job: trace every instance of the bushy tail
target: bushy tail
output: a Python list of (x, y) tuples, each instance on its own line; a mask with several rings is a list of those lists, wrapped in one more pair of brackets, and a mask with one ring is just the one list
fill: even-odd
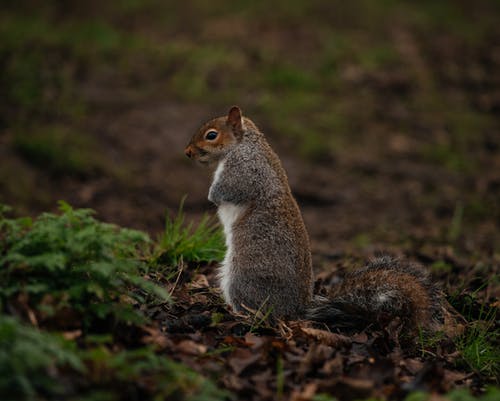
[(361, 329), (366, 327), (373, 323), (372, 317), (365, 308), (357, 304), (353, 304), (350, 300), (341, 298), (331, 299), (320, 296), (315, 296), (313, 302), (307, 312), (307, 318), (314, 321), (326, 323), (332, 327), (353, 329), (357, 328)]
[(437, 330), (442, 324), (443, 299), (441, 293), (429, 279), (427, 272), (420, 266), (388, 257), (383, 257), (374, 260), (366, 266), (349, 273), (341, 284), (332, 289), (327, 297), (315, 297), (307, 313), (308, 319), (329, 324), (333, 327), (356, 329), (363, 329), (370, 325), (383, 326), (397, 318), (410, 330), (420, 327), (432, 331)]

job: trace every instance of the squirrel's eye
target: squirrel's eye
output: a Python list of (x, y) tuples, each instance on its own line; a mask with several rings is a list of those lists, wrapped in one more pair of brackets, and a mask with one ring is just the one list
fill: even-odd
[(217, 137), (219, 132), (212, 130), (205, 135), (205, 139), (210, 140), (215, 140)]

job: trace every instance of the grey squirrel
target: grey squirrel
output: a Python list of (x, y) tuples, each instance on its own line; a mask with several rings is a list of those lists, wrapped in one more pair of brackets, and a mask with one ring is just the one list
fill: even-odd
[(269, 310), (273, 318), (299, 319), (305, 318), (339, 327), (352, 328), (387, 322), (397, 318), (410, 330), (421, 328), (432, 332), (442, 328), (446, 312), (445, 303), (440, 292), (429, 279), (427, 272), (419, 266), (385, 257), (379, 259), (347, 275), (342, 283), (332, 289), (327, 297), (313, 296), (313, 273), (309, 238), (298, 206), (291, 192), (286, 174), (279, 159), (266, 140), (263, 134), (250, 119), (243, 117), (239, 107), (233, 106), (226, 116), (215, 118), (204, 124), (192, 138), (185, 150), (187, 156), (203, 164), (214, 166), (215, 171), (207, 198), (216, 205), (226, 238), (227, 251), (218, 273), (220, 285), (225, 300), (236, 311), (255, 310)]

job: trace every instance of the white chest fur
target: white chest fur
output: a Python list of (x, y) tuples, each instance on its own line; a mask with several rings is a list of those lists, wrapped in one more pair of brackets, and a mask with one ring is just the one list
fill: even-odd
[[(218, 215), (224, 231), (227, 250), (218, 274), (221, 288), (225, 299), (229, 304), (232, 304), (229, 290), (231, 286), (233, 273), (232, 262), (234, 250), (233, 237), (234, 226), (237, 221), (244, 211), (244, 207), (239, 205), (234, 204), (227, 202), (221, 202), (218, 208)], [(219, 164), (215, 172), (212, 187), (221, 179), (224, 167), (224, 163), (222, 160)]]
[(220, 180), (222, 173), (224, 169), (224, 161), (220, 161), (215, 171), (213, 180), (212, 185), (212, 187)]

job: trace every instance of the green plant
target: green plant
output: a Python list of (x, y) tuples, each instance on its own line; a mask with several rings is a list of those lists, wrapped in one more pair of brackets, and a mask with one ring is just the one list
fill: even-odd
[(430, 396), (426, 393), (422, 391), (417, 391), (410, 393), (405, 399), (405, 401), (426, 401), (429, 397)]
[[(0, 307), (22, 303), (21, 310), (33, 309), (40, 318), (55, 318), (60, 314), (72, 316), (75, 324), (79, 324), (80, 318), (87, 329), (97, 319), (114, 318), (110, 321), (137, 322), (145, 321), (145, 317), (132, 306), (134, 302), (144, 302), (149, 296), (164, 300), (168, 300), (168, 293), (162, 288), (142, 276), (147, 266), (140, 259), (140, 248), (148, 245), (150, 241), (147, 235), (137, 231), (119, 228), (113, 225), (99, 222), (93, 218), (91, 210), (74, 210), (68, 204), (60, 202), (61, 215), (45, 213), (33, 221), (29, 219), (9, 219), (0, 213), (0, 280), (2, 284), (0, 291)], [(140, 289), (145, 296), (135, 289)]]
[(185, 225), (185, 217), (183, 211), (183, 204), (184, 200), (182, 200), (176, 216), (171, 220), (167, 214), (165, 225), (165, 229), (158, 241), (153, 260), (157, 264), (166, 264), (170, 266), (175, 266), (182, 260), (187, 262), (192, 261), (196, 262), (203, 261), (221, 261), (225, 252), (224, 239), (222, 231), (219, 226), (211, 216), (204, 215), (199, 223), (195, 226), (191, 223)]
[[(466, 389), (457, 389), (453, 390), (446, 394), (440, 399), (453, 401), (493, 401), (498, 399), (500, 395), (500, 389), (497, 387), (489, 387), (484, 394), (478, 396), (474, 396)], [(425, 392), (420, 391), (416, 391), (409, 394), (405, 399), (405, 401), (426, 401), (431, 398), (430, 394)]]
[(254, 333), (269, 325), (271, 315), (272, 311), (272, 307), (267, 306), (267, 298), (257, 310), (248, 310), (252, 312), (251, 317), (251, 325), (248, 331)]
[(213, 383), (184, 366), (154, 352), (153, 348), (143, 347), (133, 350), (112, 351), (102, 344), (88, 349), (79, 350), (75, 344), (55, 334), (43, 332), (37, 329), (21, 323), (17, 319), (0, 315), (0, 395), (4, 400), (16, 393), (17, 399), (27, 400), (38, 399), (42, 394), (52, 399), (65, 398), (78, 388), (81, 399), (89, 400), (110, 399), (119, 399), (118, 395), (125, 389), (149, 399), (165, 399), (172, 397), (177, 400), (224, 400), (227, 392), (217, 389)]
[(420, 350), (420, 354), (422, 358), (429, 356), (435, 356), (436, 350), (440, 344), (446, 337), (444, 333), (439, 331), (434, 333), (430, 333), (423, 330), (423, 329), (419, 328), (418, 335), (418, 346)]
[(87, 377), (89, 391), (87, 399), (95, 399), (97, 395), (109, 399), (113, 399), (126, 388), (139, 395), (139, 399), (143, 398), (160, 400), (169, 399), (192, 401), (209, 401), (224, 400), (227, 393), (219, 389), (210, 381), (186, 367), (169, 359), (162, 355), (157, 355), (149, 346), (133, 350), (124, 350), (114, 353), (105, 347), (97, 347), (83, 353), (83, 358), (90, 367), (89, 371), (100, 373)]
[(498, 346), (500, 339), (500, 334), (499, 330), (492, 330), (493, 321), (483, 322), (478, 321), (473, 323), (466, 333), (457, 340), (457, 347), (461, 353), (462, 361), (466, 363), (471, 369), (485, 376), (494, 377), (498, 378), (500, 374), (500, 350)]
[(445, 261), (443, 260), (438, 260), (434, 262), (433, 262), (430, 268), (434, 273), (446, 273), (448, 274), (452, 272), (453, 266)]
[(313, 397), (313, 401), (337, 401), (337, 398), (334, 397), (327, 394), (321, 393), (322, 394), (318, 394)]
[(42, 332), (32, 327), (22, 324), (15, 318), (0, 315), (0, 394), (5, 396), (15, 394), (26, 397), (26, 399), (33, 399), (35, 394), (39, 391), (47, 392), (57, 395), (63, 391), (63, 385), (54, 377), (62, 369), (68, 367), (82, 374), (86, 369), (76, 350), (74, 345), (53, 334)]
[(451, 401), (472, 401), (476, 400), (483, 401), (494, 401), (500, 399), (500, 388), (492, 386), (487, 389), (484, 394), (477, 397), (471, 395), (469, 391), (465, 389), (457, 389), (450, 392), (447, 396)]
[(483, 305), (479, 311), (479, 317), (470, 323), (465, 332), (455, 340), (455, 345), (461, 354), (461, 358), (460, 362), (466, 364), (471, 369), (485, 376), (496, 378), (497, 382), (500, 374), (500, 349), (498, 345), (500, 342), (500, 330), (496, 325), (497, 313), (495, 308), (487, 309)]
[[(154, 347), (140, 346), (133, 349), (123, 349), (113, 336), (114, 328), (108, 324), (100, 326), (94, 331), (98, 322), (143, 323), (146, 319), (132, 304), (139, 302), (144, 303), (149, 296), (163, 301), (169, 299), (165, 290), (144, 278), (147, 267), (140, 250), (150, 246), (150, 239), (141, 232), (124, 229), (94, 220), (91, 210), (76, 210), (61, 201), (59, 215), (46, 213), (34, 220), (28, 218), (12, 219), (5, 216), (10, 208), (0, 206), (0, 334), (0, 397), (15, 394), (21, 399), (58, 399), (72, 397), (77, 391), (79, 400), (118, 400), (125, 390), (139, 399), (224, 400), (227, 392), (218, 389), (213, 383), (184, 366), (156, 353)], [(1, 313), (6, 310), (27, 316), (42, 327), (63, 330), (79, 328), (68, 333), (77, 333), (78, 342), (30, 326)]]

